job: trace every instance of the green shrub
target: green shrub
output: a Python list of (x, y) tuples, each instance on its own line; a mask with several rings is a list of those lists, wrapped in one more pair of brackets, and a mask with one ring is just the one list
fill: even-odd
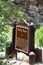
[(4, 21), (4, 16), (1, 16), (0, 19), (0, 51), (4, 51), (7, 43), (9, 40), (11, 43), (12, 38), (11, 40), (12, 36), (12, 27), (10, 26), (5, 22)]
[(35, 46), (38, 47), (43, 47), (43, 27), (40, 27), (40, 28), (36, 30), (35, 35)]

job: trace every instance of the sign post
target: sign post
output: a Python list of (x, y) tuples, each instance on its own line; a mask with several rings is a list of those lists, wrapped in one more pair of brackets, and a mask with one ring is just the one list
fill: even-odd
[(29, 55), (29, 52), (34, 51), (34, 42), (35, 38), (34, 40), (34, 34), (35, 30), (34, 25), (30, 25), (27, 27), (26, 25), (25, 27), (23, 26), (17, 25), (16, 28), (15, 41), (15, 47), (16, 51), (19, 51)]

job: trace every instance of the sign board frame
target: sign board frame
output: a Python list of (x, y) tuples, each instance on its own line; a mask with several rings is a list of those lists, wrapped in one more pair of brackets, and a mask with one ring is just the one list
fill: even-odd
[(28, 48), (29, 50), (28, 46), (29, 40), (28, 41), (29, 37), (29, 33), (28, 35), (29, 31), (29, 28), (27, 27), (17, 25), (16, 27), (16, 31), (15, 40), (15, 49), (25, 53), (28, 53)]

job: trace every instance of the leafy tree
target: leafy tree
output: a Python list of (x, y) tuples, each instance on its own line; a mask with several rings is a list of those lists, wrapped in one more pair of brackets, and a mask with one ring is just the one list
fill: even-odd
[(23, 17), (23, 12), (21, 8), (17, 6), (11, 1), (10, 2), (8, 1), (4, 1), (6, 0), (2, 1), (4, 0), (0, 0), (0, 15), (4, 15), (4, 20), (8, 22), (14, 22), (16, 19), (19, 23), (20, 19), (24, 18)]
[[(16, 19), (17, 22), (21, 21), (19, 20), (23, 18), (23, 14), (24, 14), (22, 10), (20, 9), (22, 8), (20, 8), (13, 3), (12, 1), (8, 0), (0, 0), (0, 51), (4, 51), (7, 43), (10, 43), (11, 41), (12, 35), (12, 27), (8, 25), (10, 21), (11, 22), (13, 22), (11, 23), (15, 22)], [(10, 42), (9, 42), (9, 41), (10, 41)]]

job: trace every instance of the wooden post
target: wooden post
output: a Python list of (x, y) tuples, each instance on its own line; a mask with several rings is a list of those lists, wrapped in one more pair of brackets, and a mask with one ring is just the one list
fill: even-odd
[(16, 25), (15, 23), (12, 33), (12, 53), (16, 54), (14, 53), (16, 53), (15, 46), (15, 39), (16, 29)]
[(28, 42), (29, 46), (29, 52), (28, 53), (32, 51), (34, 51), (34, 47), (35, 39), (35, 29), (34, 25), (30, 25), (29, 28), (29, 44)]

